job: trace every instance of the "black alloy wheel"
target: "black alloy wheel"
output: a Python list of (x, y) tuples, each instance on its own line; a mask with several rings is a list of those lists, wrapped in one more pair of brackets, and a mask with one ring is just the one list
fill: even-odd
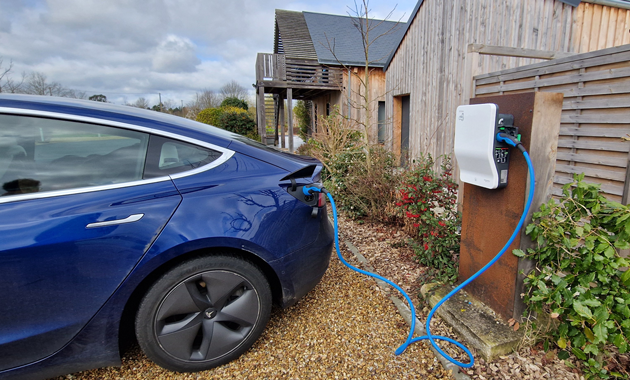
[(135, 324), (138, 341), (145, 354), (157, 364), (167, 369), (179, 372), (193, 372), (209, 369), (236, 359), (254, 343), (263, 331), (269, 319), (272, 299), (269, 284), (262, 272), (250, 262), (231, 256), (208, 256), (185, 262), (168, 271), (152, 286), (143, 299), (138, 310)]

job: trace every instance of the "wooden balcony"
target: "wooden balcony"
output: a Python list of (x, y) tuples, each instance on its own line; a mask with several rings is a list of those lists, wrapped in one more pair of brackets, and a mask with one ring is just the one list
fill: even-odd
[(288, 88), (293, 89), (293, 99), (310, 99), (318, 96), (327, 91), (341, 91), (343, 80), (343, 71), (339, 68), (321, 65), (315, 60), (296, 59), (288, 58), (282, 54), (274, 54), (258, 53), (256, 68), (256, 83), (258, 88), (264, 88), (264, 93), (284, 94)]

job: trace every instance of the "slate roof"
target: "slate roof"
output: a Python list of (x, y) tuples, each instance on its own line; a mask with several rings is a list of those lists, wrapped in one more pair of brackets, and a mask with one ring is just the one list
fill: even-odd
[(309, 59), (317, 59), (317, 54), (313, 45), (304, 16), (302, 12), (280, 10), (276, 9), (275, 33), (274, 46), (274, 54), (284, 54), (288, 57), (292, 58)]
[[(357, 26), (358, 21), (355, 17), (306, 12), (296, 12), (280, 10), (276, 10), (276, 34), (274, 44), (274, 54), (285, 54), (290, 58), (317, 59), (320, 64), (335, 65), (361, 66), (365, 65), (365, 57), (361, 34)], [(383, 67), (392, 53), (392, 49), (398, 46), (406, 28), (404, 23), (371, 19), (369, 36), (372, 43), (369, 48), (370, 67)]]

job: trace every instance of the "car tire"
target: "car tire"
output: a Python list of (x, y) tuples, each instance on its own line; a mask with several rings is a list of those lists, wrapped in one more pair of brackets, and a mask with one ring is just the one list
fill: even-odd
[(193, 372), (207, 370), (235, 359), (249, 349), (262, 333), (270, 317), (272, 298), (269, 284), (262, 272), (251, 262), (231, 256), (207, 256), (184, 262), (171, 269), (159, 278), (148, 291), (140, 303), (135, 320), (135, 329), (138, 342), (147, 357), (162, 367), (177, 372)]

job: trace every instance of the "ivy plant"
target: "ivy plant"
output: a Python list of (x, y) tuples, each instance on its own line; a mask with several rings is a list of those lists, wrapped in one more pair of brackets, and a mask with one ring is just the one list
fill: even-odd
[(574, 182), (563, 186), (563, 196), (557, 200), (551, 200), (533, 214), (533, 223), (526, 228), (526, 232), (536, 244), (536, 248), (528, 249), (526, 253), (520, 250), (512, 252), (517, 256), (533, 259), (537, 268), (527, 275), (525, 280), (526, 292), (524, 299), (529, 311), (548, 314), (556, 323), (557, 328), (549, 333), (544, 346), (555, 345), (560, 349), (559, 358), (567, 359), (571, 353), (584, 363), (585, 374), (591, 378), (624, 377), (628, 375), (609, 371), (606, 365), (610, 356), (616, 352), (622, 354), (628, 352), (630, 335), (630, 273), (628, 259), (621, 257), (618, 251), (630, 248), (630, 207), (608, 200), (600, 192), (599, 186), (583, 182), (584, 174), (574, 176)]

